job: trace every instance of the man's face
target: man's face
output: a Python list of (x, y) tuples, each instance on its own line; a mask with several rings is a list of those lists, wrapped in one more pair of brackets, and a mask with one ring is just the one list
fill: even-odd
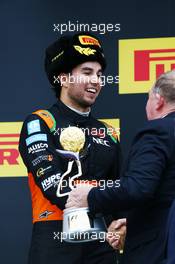
[[(147, 118), (148, 120), (152, 120), (156, 118), (157, 118), (157, 112), (158, 96), (157, 98), (156, 93), (154, 93), (152, 89), (149, 92), (148, 98), (146, 106), (146, 110)], [(158, 93), (157, 95), (159, 96)]]
[(101, 65), (97, 62), (86, 62), (79, 65), (73, 69), (70, 75), (67, 75), (70, 80), (67, 84), (66, 96), (67, 96), (69, 100), (71, 100), (72, 105), (78, 105), (85, 108), (90, 107), (95, 101), (100, 92), (101, 88), (100, 78), (102, 74), (102, 70)]

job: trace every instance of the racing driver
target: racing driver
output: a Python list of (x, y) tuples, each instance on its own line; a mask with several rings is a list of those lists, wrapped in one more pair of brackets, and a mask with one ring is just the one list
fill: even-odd
[[(67, 198), (67, 196), (57, 197), (56, 193), (57, 189), (57, 184), (67, 168), (68, 160), (56, 150), (62, 149), (60, 142), (60, 136), (62, 129), (72, 126), (76, 126), (84, 131), (86, 140), (81, 160), (82, 172), (81, 179), (90, 181), (111, 180), (115, 181), (119, 177), (120, 163), (120, 148), (116, 131), (111, 132), (108, 126), (94, 118), (91, 113), (91, 107), (95, 102), (102, 88), (101, 81), (101, 76), (106, 66), (106, 63), (100, 41), (94, 36), (84, 32), (79, 34), (63, 36), (46, 49), (45, 58), (45, 69), (48, 79), (52, 86), (56, 96), (56, 103), (48, 109), (38, 109), (27, 117), (23, 125), (20, 137), (19, 150), (28, 172), (29, 185), (31, 193), (33, 216), (33, 229), (28, 264), (56, 264), (60, 263), (69, 264), (93, 264), (97, 263), (104, 264), (112, 264), (116, 262), (116, 252), (112, 249), (106, 241), (102, 243), (98, 240), (92, 242), (80, 243), (69, 243), (61, 240), (60, 236), (62, 229), (63, 212)], [(69, 177), (76, 174), (77, 169), (74, 165)], [(70, 191), (69, 185), (64, 188)], [(105, 130), (105, 134), (100, 132)]]

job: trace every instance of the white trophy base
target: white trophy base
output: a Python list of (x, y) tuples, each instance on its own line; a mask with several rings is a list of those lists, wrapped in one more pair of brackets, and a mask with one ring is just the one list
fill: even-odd
[(106, 226), (103, 218), (101, 217), (93, 217), (91, 216), (88, 208), (84, 207), (85, 208), (81, 208), (65, 209), (64, 211), (63, 222), (63, 226), (64, 240), (67, 242), (73, 243), (80, 242), (86, 242), (105, 239), (106, 230)]

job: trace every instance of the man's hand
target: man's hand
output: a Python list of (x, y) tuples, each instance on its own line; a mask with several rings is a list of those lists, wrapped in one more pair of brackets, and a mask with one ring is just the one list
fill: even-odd
[(110, 226), (108, 228), (108, 232), (106, 238), (106, 239), (111, 246), (115, 249), (123, 250), (124, 246), (125, 239), (126, 235), (126, 218), (121, 219), (115, 220), (110, 224)]
[(87, 197), (89, 192), (94, 186), (85, 185), (83, 186), (78, 186), (69, 193), (69, 196), (67, 202), (65, 206), (67, 208), (73, 208), (88, 207)]

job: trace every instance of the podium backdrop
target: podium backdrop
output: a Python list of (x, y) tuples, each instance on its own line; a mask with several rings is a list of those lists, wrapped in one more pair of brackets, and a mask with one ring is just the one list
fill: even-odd
[[(126, 155), (133, 136), (145, 120), (145, 106), (147, 98), (147, 92), (157, 76), (167, 70), (175, 68), (175, 0), (148, 0), (144, 1), (136, 0), (130, 1), (123, 0), (103, 1), (69, 1), (63, 2), (54, 0), (50, 1), (32, 0), (16, 0), (12, 1), (1, 0), (0, 4), (1, 20), (1, 39), (0, 43), (1, 63), (0, 130), (0, 238), (0, 264), (26, 264), (31, 232), (31, 212), (30, 195), (27, 183), (26, 171), (19, 156), (18, 147), (19, 134), (22, 122), (28, 114), (39, 108), (45, 109), (56, 101), (44, 72), (43, 61), (45, 48), (64, 33), (74, 33), (82, 29), (88, 29), (102, 40), (108, 65), (105, 75), (112, 76), (104, 87), (93, 109), (94, 116), (101, 119), (110, 119), (116, 126), (120, 125), (122, 149)], [(118, 75), (120, 81), (118, 85)]]

